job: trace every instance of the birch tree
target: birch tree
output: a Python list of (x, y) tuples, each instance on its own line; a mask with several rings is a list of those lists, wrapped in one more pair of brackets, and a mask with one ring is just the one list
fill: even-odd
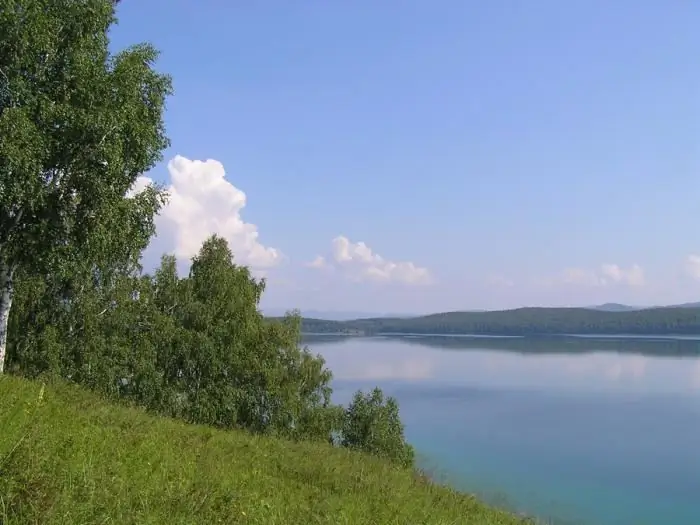
[(153, 233), (153, 218), (164, 198), (158, 188), (150, 188), (129, 200), (125, 196), (139, 175), (153, 167), (168, 144), (163, 121), (165, 102), (171, 91), (171, 78), (153, 69), (158, 53), (150, 44), (138, 44), (116, 54), (109, 53), (108, 31), (116, 21), (115, 2), (108, 0), (0, 0), (0, 374), (4, 368), (8, 321), (15, 289), (14, 278), (19, 269), (32, 274), (47, 275), (78, 263), (85, 266), (117, 254), (128, 259), (137, 258)]

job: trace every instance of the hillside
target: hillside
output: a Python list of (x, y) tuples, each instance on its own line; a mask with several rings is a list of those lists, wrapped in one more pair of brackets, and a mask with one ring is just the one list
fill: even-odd
[(604, 311), (635, 311), (645, 309), (645, 307), (639, 307), (627, 305), (619, 303), (604, 303), (604, 304), (586, 307), (588, 309)]
[(81, 523), (160, 524), (245, 524), (274, 525), (341, 524), (453, 524), (506, 525), (522, 523), (521, 519), (485, 506), (472, 497), (429, 483), (412, 473), (375, 458), (322, 444), (298, 443), (259, 437), (240, 431), (221, 431), (149, 415), (141, 410), (113, 405), (75, 386), (60, 385), (43, 388), (37, 383), (8, 376), (0, 378), (0, 496), (0, 524), (13, 525), (31, 523), (71, 525)]
[(635, 306), (618, 303), (608, 303), (586, 307), (589, 309), (607, 311), (636, 311), (657, 308), (700, 308), (700, 302), (686, 302), (686, 303), (667, 305), (643, 306)]
[(625, 334), (648, 335), (675, 334), (700, 334), (700, 308), (680, 307), (662, 307), (631, 311), (605, 311), (586, 308), (524, 308), (500, 311), (474, 312), (449, 312), (411, 318), (378, 318), (347, 321), (328, 321), (304, 318), (301, 329), (307, 333), (341, 333), (365, 335), (395, 333), (438, 334), (530, 335), (535, 334)]

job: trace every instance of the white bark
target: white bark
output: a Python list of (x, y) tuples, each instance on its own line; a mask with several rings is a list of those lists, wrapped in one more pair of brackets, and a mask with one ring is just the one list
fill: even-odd
[(0, 261), (0, 373), (1, 375), (4, 371), (7, 343), (7, 337), (9, 318), (14, 292), (13, 273), (13, 269)]

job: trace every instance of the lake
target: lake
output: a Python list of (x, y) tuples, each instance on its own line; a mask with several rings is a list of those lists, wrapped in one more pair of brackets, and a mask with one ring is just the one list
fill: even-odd
[(457, 488), (475, 493), (493, 504), (537, 516), (555, 524), (610, 525), (688, 525), (700, 521), (700, 339), (556, 337), (542, 338), (498, 338), (419, 336), (361, 338), (317, 336), (304, 341), (313, 351), (323, 355), (334, 374), (335, 401), (346, 403), (356, 389), (379, 386), (398, 399), (407, 437), (420, 454), (420, 465)]

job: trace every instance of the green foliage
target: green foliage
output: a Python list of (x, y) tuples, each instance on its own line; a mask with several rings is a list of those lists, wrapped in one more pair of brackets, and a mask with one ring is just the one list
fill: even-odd
[(295, 440), (331, 441), (389, 459), (407, 467), (413, 465), (413, 450), (405, 441), (395, 399), (384, 400), (380, 390), (358, 397), (347, 411), (331, 402), (331, 374), (322, 358), (300, 346), (300, 318), (296, 312), (274, 322), (264, 318), (258, 308), (266, 281), (254, 279), (247, 267), (237, 265), (225, 240), (215, 235), (206, 241), (194, 259), (187, 277), (179, 277), (175, 258), (165, 255), (153, 275), (142, 275), (137, 271), (111, 271), (104, 275), (76, 269), (73, 273), (53, 274), (49, 280), (36, 276), (21, 276), (10, 325), (11, 333), (8, 357), (9, 370), (30, 377), (48, 376), (69, 379), (114, 399), (128, 400), (157, 413), (215, 427), (245, 429), (255, 433), (282, 436)]
[(514, 516), (488, 507), (472, 497), (428, 482), (387, 461), (322, 443), (295, 442), (238, 431), (222, 431), (149, 415), (140, 410), (107, 403), (85, 390), (64, 384), (48, 385), (40, 401), (41, 384), (7, 376), (0, 379), (0, 476), (0, 522), (6, 525), (36, 523), (44, 525), (66, 525), (99, 523), (191, 525), (195, 524), (306, 525), (420, 524), (427, 525), (513, 525), (525, 522)]
[(356, 335), (387, 334), (433, 334), (518, 335), (575, 334), (625, 334), (648, 335), (675, 334), (700, 334), (700, 308), (673, 307), (648, 309), (635, 311), (605, 311), (583, 308), (532, 308), (498, 311), (478, 312), (448, 312), (409, 318), (375, 318), (346, 321), (334, 321), (315, 319), (303, 319), (302, 328), (305, 333), (332, 333)]
[(406, 467), (413, 467), (415, 456), (413, 447), (406, 442), (404, 435), (404, 427), (400, 419), (398, 405), (394, 398), (388, 397), (385, 401), (383, 393), (378, 387), (371, 392), (366, 394), (361, 391), (356, 392), (352, 401), (345, 412), (343, 422), (341, 444), (345, 447), (366, 452), (376, 456), (386, 458)]
[(163, 203), (164, 193), (152, 187), (129, 199), (125, 195), (140, 175), (155, 165), (168, 143), (163, 124), (164, 101), (171, 92), (171, 78), (152, 69), (158, 54), (152, 46), (142, 43), (112, 56), (109, 51), (108, 30), (115, 21), (113, 1), (105, 0), (0, 0), (0, 199), (0, 372), (4, 363), (6, 328), (14, 294), (14, 279), (18, 273), (45, 277), (74, 271), (76, 265), (86, 272), (115, 268), (117, 258), (124, 265), (134, 265), (153, 234), (153, 216)]
[[(31, 264), (33, 268), (49, 263), (64, 264), (87, 255), (109, 257), (124, 250), (137, 257), (152, 235), (152, 218), (159, 205), (158, 192), (145, 192), (133, 201), (123, 197), (139, 175), (151, 168), (161, 157), (161, 152), (168, 144), (163, 125), (164, 103), (171, 90), (170, 78), (151, 69), (159, 53), (149, 45), (141, 44), (112, 56), (108, 50), (108, 29), (115, 21), (113, 3), (105, 0), (0, 0), (0, 70), (12, 100), (0, 112), (0, 245), (7, 265)], [(132, 226), (129, 236), (123, 230)]]
[(8, 359), (10, 368), (31, 378), (46, 374), (70, 379), (115, 398), (126, 398), (157, 412), (189, 421), (227, 428), (244, 428), (257, 433), (282, 435), (297, 439), (326, 440), (338, 428), (341, 410), (331, 403), (331, 374), (321, 358), (300, 347), (300, 320), (295, 314), (276, 322), (265, 320), (257, 308), (266, 284), (252, 277), (248, 268), (236, 265), (225, 239), (214, 236), (204, 243), (186, 278), (178, 277), (175, 258), (166, 255), (152, 276), (131, 272), (113, 273), (110, 279), (97, 279), (86, 273), (77, 272), (62, 280), (44, 281), (34, 276), (22, 280), (11, 322), (12, 334)]

